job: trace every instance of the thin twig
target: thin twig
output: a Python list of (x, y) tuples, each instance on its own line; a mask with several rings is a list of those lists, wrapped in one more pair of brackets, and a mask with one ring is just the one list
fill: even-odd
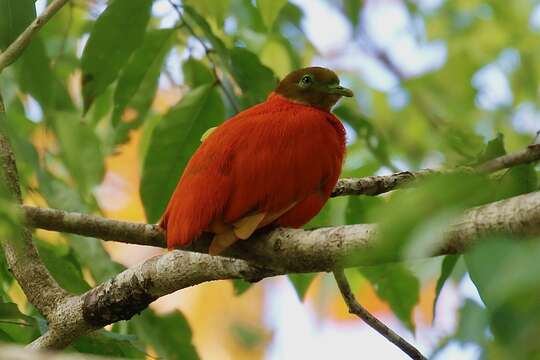
[(55, 13), (63, 7), (69, 0), (54, 0), (45, 10), (42, 14), (35, 19), (18, 37), (13, 43), (9, 45), (7, 49), (0, 54), (0, 73), (8, 66), (16, 60), (28, 45), (35, 34), (39, 31), (41, 27), (49, 21)]
[(221, 79), (218, 73), (217, 66), (211, 55), (213, 51), (208, 46), (196, 33), (191, 25), (186, 20), (180, 9), (181, 9), (181, 5), (175, 4), (172, 0), (168, 0), (169, 4), (171, 5), (178, 15), (182, 23), (193, 37), (201, 44), (205, 52), (206, 57), (207, 57), (211, 64), (213, 74), (216, 82), (220, 87), (223, 91), (233, 109), (235, 113), (238, 113), (240, 110), (235, 100), (234, 96), (225, 85)]
[[(416, 171), (406, 171), (384, 176), (371, 176), (360, 178), (343, 178), (338, 181), (332, 193), (332, 197), (347, 195), (361, 195), (376, 196), (394, 190), (399, 187), (434, 174), (451, 173), (455, 171), (464, 171), (464, 168), (459, 168), (455, 170), (432, 170), (428, 169)], [(469, 170), (486, 174), (495, 172), (506, 168), (510, 168), (514, 166), (535, 162), (540, 160), (540, 144), (534, 144), (521, 151), (514, 153), (501, 156), (483, 163)]]
[(490, 173), (514, 166), (538, 161), (540, 158), (540, 144), (533, 144), (528, 146), (525, 150), (515, 153), (502, 156), (488, 161), (480, 165), (476, 169), (477, 171), (483, 173)]
[(413, 359), (418, 360), (428, 359), (422, 355), (419, 350), (396, 333), (375, 317), (361, 305), (356, 300), (353, 294), (343, 269), (340, 269), (333, 272), (335, 279), (344, 300), (348, 307), (351, 314), (355, 314), (371, 327)]

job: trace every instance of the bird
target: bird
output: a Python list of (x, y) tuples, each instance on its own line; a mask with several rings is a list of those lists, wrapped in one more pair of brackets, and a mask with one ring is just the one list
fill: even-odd
[(328, 200), (340, 174), (344, 158), (346, 133), (343, 124), (330, 110), (343, 97), (352, 97), (354, 92), (342, 86), (336, 72), (322, 67), (306, 67), (291, 72), (281, 80), (265, 101), (240, 112), (204, 134), (200, 145), (187, 164), (162, 216), (159, 225), (166, 233), (168, 249), (181, 248), (189, 245), (204, 233), (214, 234), (207, 253), (214, 255), (219, 255), (238, 240), (247, 240), (258, 229), (279, 227), (300, 228), (314, 218)]

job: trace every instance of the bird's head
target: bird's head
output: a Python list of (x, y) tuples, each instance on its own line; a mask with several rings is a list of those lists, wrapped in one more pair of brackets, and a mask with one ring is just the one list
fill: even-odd
[(291, 72), (280, 82), (274, 92), (292, 101), (312, 106), (329, 111), (342, 96), (349, 97), (354, 96), (352, 91), (340, 85), (338, 76), (332, 71), (328, 69), (320, 67), (307, 67)]

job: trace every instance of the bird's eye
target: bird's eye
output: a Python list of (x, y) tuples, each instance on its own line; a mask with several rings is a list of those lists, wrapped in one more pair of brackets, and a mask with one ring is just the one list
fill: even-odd
[(306, 75), (302, 77), (300, 81), (300, 86), (304, 87), (308, 87), (309, 86), (313, 83), (313, 79), (311, 75)]

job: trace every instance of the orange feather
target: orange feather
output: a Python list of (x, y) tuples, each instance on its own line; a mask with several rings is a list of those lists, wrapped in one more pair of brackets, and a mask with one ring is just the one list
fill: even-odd
[(305, 224), (319, 212), (329, 198), (341, 171), (345, 148), (345, 131), (340, 121), (327, 110), (289, 100), (273, 92), (265, 102), (243, 111), (225, 122), (208, 135), (188, 163), (163, 216), (160, 225), (167, 233), (167, 243), (169, 248), (188, 245), (204, 232), (216, 233), (215, 243), (223, 239), (223, 246), (216, 243), (211, 252), (218, 253), (235, 241), (233, 232), (243, 238), (259, 226), (299, 227)]

